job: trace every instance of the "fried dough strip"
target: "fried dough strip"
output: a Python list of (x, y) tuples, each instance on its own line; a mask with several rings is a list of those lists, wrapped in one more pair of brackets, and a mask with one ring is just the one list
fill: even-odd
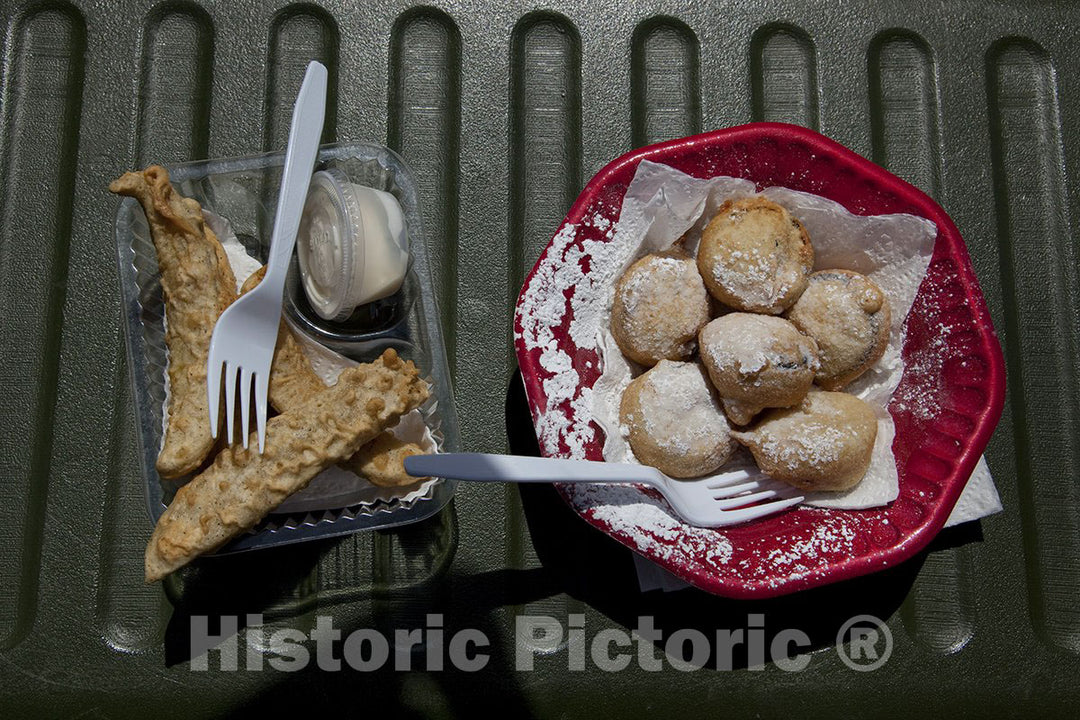
[(408, 475), (404, 468), (404, 459), (410, 456), (425, 454), (425, 450), (415, 443), (403, 441), (389, 431), (384, 431), (372, 441), (361, 447), (359, 451), (346, 461), (339, 463), (340, 466), (366, 479), (374, 485), (382, 487), (403, 487), (415, 484), (428, 479)]
[(220, 451), (211, 466), (178, 490), (175, 498), (159, 519), (145, 552), (145, 575), (148, 583), (162, 578), (201, 554), (211, 552), (250, 528), (329, 465), (348, 457), (426, 399), (429, 390), (412, 362), (402, 361), (393, 349), (388, 349), (375, 362), (344, 370), (337, 384), (305, 399), (304, 403), (267, 421), (265, 449), (260, 456), (253, 441), (248, 450), (237, 444)]
[[(305, 399), (326, 389), (326, 385), (312, 368), (310, 362), (283, 318), (281, 319), (271, 369), (268, 391), (268, 398), (272, 407), (280, 413), (284, 413), (304, 402)], [(267, 270), (264, 265), (249, 276), (241, 288), (241, 296), (249, 292), (261, 282)]]
[[(310, 363), (286, 322), (282, 318), (271, 369), (268, 393), (270, 404), (280, 413), (288, 412), (309, 397), (327, 387), (312, 368)], [(404, 457), (425, 453), (419, 445), (399, 440), (391, 431), (387, 430), (339, 465), (381, 487), (403, 487), (425, 480), (408, 475), (404, 468)], [(265, 265), (248, 278), (241, 289), (241, 295), (247, 293), (261, 282), (266, 270)]]
[(166, 169), (159, 166), (151, 166), (142, 171), (128, 172), (110, 184), (110, 192), (135, 198), (144, 208), (157, 254), (167, 319), (166, 342), (169, 352), (170, 397), (164, 443), (155, 464), (162, 478), (173, 479), (191, 473), (201, 465), (214, 444), (208, 419), (209, 415), (206, 386), (206, 366), (213, 327), (219, 315), (236, 297), (236, 281), (222, 246), (211, 229), (204, 224), (201, 207), (194, 199), (182, 197), (172, 189)]

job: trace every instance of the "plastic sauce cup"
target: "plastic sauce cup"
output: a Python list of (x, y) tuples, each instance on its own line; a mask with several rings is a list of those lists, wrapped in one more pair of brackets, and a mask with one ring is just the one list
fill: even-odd
[(342, 171), (334, 168), (315, 173), (312, 178), (297, 238), (297, 245), (301, 280), (310, 305), (321, 318), (331, 321), (341, 321), (349, 317), (357, 307), (394, 294), (401, 286), (407, 271), (409, 257), (407, 232), (401, 207), (392, 194), (350, 182)]

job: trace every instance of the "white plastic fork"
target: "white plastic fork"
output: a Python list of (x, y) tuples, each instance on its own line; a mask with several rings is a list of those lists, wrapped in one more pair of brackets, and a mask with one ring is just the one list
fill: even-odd
[(805, 498), (792, 487), (774, 480), (753, 480), (747, 471), (738, 470), (703, 479), (689, 480), (673, 480), (650, 466), (578, 460), (474, 453), (448, 453), (410, 456), (405, 459), (406, 473), (418, 477), (429, 476), (481, 482), (550, 483), (640, 483), (657, 489), (684, 521), (694, 526), (715, 528), (746, 522), (773, 514), (802, 502)]
[[(312, 60), (308, 67), (294, 106), (265, 277), (256, 287), (230, 305), (218, 319), (212, 335), (207, 364), (207, 384), (212, 437), (217, 438), (222, 373), (224, 369), (227, 441), (234, 442), (234, 407), (238, 398), (241, 407), (243, 448), (248, 447), (250, 421), (251, 389), (253, 383), (259, 452), (264, 452), (269, 378), (282, 307), (282, 293), (316, 158), (325, 115), (327, 71), (322, 64)], [(239, 375), (239, 395), (237, 395), (237, 375)]]

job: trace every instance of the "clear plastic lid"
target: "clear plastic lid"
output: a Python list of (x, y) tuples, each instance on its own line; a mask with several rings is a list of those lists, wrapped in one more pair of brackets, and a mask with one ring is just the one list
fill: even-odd
[(353, 300), (360, 288), (364, 270), (364, 228), (361, 211), (352, 187), (344, 173), (335, 168), (315, 173), (312, 177), (297, 238), (299, 263), (305, 291), (313, 308), (322, 318), (332, 321), (345, 320), (357, 306)]

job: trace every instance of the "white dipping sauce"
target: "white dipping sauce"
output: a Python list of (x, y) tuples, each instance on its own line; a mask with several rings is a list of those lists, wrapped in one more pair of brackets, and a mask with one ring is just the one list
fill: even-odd
[(390, 193), (351, 183), (341, 170), (331, 169), (313, 174), (297, 238), (297, 245), (302, 283), (311, 306), (322, 319), (334, 321), (345, 320), (358, 306), (392, 295), (401, 287), (408, 265), (408, 239), (402, 210), (395, 197)]

